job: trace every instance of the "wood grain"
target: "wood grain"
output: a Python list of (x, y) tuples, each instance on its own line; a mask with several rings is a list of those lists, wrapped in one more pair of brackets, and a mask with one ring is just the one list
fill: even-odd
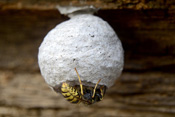
[(48, 10), (55, 9), (56, 5), (64, 5), (62, 6), (69, 5), (79, 6), (88, 5), (92, 5), (99, 8), (104, 9), (134, 9), (138, 10), (147, 9), (174, 9), (175, 7), (174, 2), (175, 4), (175, 1), (171, 0), (9, 0), (2, 0), (4, 1), (0, 1), (0, 8), (3, 9), (33, 9)]
[[(134, 10), (136, 9), (129, 10), (127, 9), (100, 10), (97, 15), (109, 22), (116, 32), (121, 40), (125, 51), (125, 62), (124, 71), (121, 77), (118, 79), (113, 87), (107, 90), (107, 93), (103, 101), (92, 106), (76, 105), (72, 105), (68, 102), (60, 95), (51, 90), (47, 85), (40, 74), (37, 61), (38, 48), (47, 32), (63, 21), (68, 20), (68, 18), (59, 14), (57, 10), (49, 9), (51, 10), (31, 9), (13, 9), (0, 10), (0, 116), (5, 117), (45, 117), (52, 116), (50, 117), (87, 116), (93, 117), (97, 116), (108, 117), (106, 116), (120, 117), (175, 117), (175, 58), (174, 60), (175, 54), (175, 12), (172, 8), (168, 9), (163, 9)], [(4, 5), (6, 3), (0, 2)], [(169, 3), (171, 7), (173, 4)]]
[(91, 116), (117, 116), (121, 117), (125, 116), (130, 117), (135, 116), (137, 117), (142, 116), (149, 117), (147, 116), (173, 117), (175, 114), (175, 92), (174, 94), (175, 86), (175, 82), (174, 75), (165, 74), (159, 73), (143, 73), (145, 74), (125, 73), (117, 80), (115, 85), (112, 88), (108, 89), (103, 101), (100, 102), (91, 106), (85, 106), (81, 104), (77, 105), (74, 105), (68, 102), (59, 94), (57, 94), (48, 87), (43, 79), (39, 73), (32, 73), (34, 74), (26, 73), (16, 73), (8, 71), (0, 71), (1, 76), (0, 89), (1, 94), (0, 99), (0, 115), (3, 116), (27, 116), (25, 117), (34, 116), (42, 117), (49, 116), (54, 116), (52, 117), (61, 116), (65, 117), (70, 116), (80, 116), (84, 115)]

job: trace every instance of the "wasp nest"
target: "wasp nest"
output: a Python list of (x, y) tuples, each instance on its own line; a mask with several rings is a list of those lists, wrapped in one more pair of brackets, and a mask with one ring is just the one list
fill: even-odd
[(64, 82), (73, 82), (75, 86), (79, 84), (77, 75), (74, 68), (77, 69), (83, 83), (83, 85), (91, 85), (89, 84), (95, 85), (101, 78), (99, 85), (104, 85), (109, 88), (115, 83), (115, 81), (120, 75), (122, 71), (124, 62), (123, 51), (122, 45), (118, 37), (114, 31), (108, 23), (102, 19), (94, 15), (91, 13), (97, 10), (93, 7), (81, 7), (75, 8), (63, 7), (59, 7), (60, 12), (68, 15), (71, 17), (70, 20), (64, 22), (58, 25), (47, 34), (44, 39), (39, 48), (38, 60), (41, 73), (47, 83), (53, 88), (60, 86)]

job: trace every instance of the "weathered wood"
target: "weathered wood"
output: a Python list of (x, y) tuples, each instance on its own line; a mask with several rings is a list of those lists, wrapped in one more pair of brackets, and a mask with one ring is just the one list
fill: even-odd
[[(116, 9), (114, 10), (100, 10), (97, 15), (109, 22), (116, 32), (121, 40), (125, 51), (125, 63), (124, 72), (120, 78), (116, 82), (115, 86), (107, 90), (107, 93), (103, 101), (92, 106), (76, 105), (72, 105), (61, 96), (50, 90), (40, 74), (37, 62), (37, 55), (39, 46), (47, 32), (60, 23), (68, 18), (59, 14), (58, 10), (53, 10), (52, 5), (47, 8), (41, 4), (41, 1), (37, 2), (24, 1), (12, 0), (10, 1), (6, 0), (0, 3), (0, 85), (0, 116), (11, 117), (29, 117), (34, 116), (38, 117), (77, 116), (108, 116), (131, 117), (175, 117), (175, 61), (175, 38), (174, 34), (175, 30), (175, 11), (172, 2), (174, 1), (151, 1), (147, 2), (143, 0), (144, 4), (156, 3), (151, 8), (147, 7), (146, 10), (135, 10), (136, 7), (121, 6), (115, 8), (109, 5), (116, 5), (120, 1), (109, 2), (108, 0), (104, 1), (86, 1), (90, 3), (100, 2), (96, 5), (104, 5), (103, 9)], [(128, 1), (128, 4), (133, 2), (135, 1)], [(21, 8), (20, 6), (21, 2), (23, 2)], [(18, 8), (14, 5), (19, 5), (19, 8)], [(75, 0), (75, 4), (79, 3)]]
[[(133, 10), (122, 10), (116, 11), (110, 10), (99, 11), (98, 15), (107, 20), (116, 31), (123, 44), (125, 52), (125, 66), (124, 70), (129, 71), (141, 72), (148, 71), (152, 71), (175, 72), (175, 58), (174, 60), (175, 52), (175, 38), (174, 34), (175, 30), (175, 12), (171, 11), (167, 11), (167, 15), (163, 13), (163, 10), (150, 11), (148, 10), (142, 12)], [(0, 69), (10, 69), (18, 71), (38, 71), (37, 58), (38, 48), (44, 37), (47, 33), (50, 30), (58, 24), (68, 18), (59, 14), (57, 10), (42, 11), (34, 10), (36, 11), (26, 10), (10, 10), (8, 11), (0, 11), (0, 26), (1, 24), (0, 33), (1, 37), (0, 44), (0, 52), (2, 56), (0, 56)]]
[(21, 0), (2, 0), (4, 1), (0, 1), (0, 8), (3, 9), (39, 9), (41, 10), (55, 9), (56, 4), (57, 5), (72, 5), (76, 6), (89, 5), (93, 5), (99, 8), (106, 9), (142, 9), (175, 9), (175, 4), (174, 6), (175, 1), (171, 0)]
[(96, 116), (121, 116), (134, 117), (147, 116), (173, 117), (175, 114), (175, 82), (174, 75), (158, 73), (148, 73), (140, 74), (128, 73), (124, 73), (116, 82), (115, 86), (107, 90), (104, 100), (92, 106), (77, 105), (73, 105), (68, 102), (59, 94), (57, 94), (50, 89), (46, 84), (39, 73), (32, 73), (34, 74), (26, 73), (16, 73), (8, 71), (0, 71), (0, 90), (1, 94), (0, 99), (0, 115), (9, 116), (33, 116), (43, 116), (41, 117), (50, 116), (54, 117), (59, 116), (79, 116), (83, 115)]

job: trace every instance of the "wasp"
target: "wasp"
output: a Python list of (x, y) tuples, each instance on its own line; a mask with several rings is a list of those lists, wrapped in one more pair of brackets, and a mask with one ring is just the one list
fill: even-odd
[(99, 80), (94, 87), (87, 86), (83, 86), (82, 82), (81, 81), (80, 77), (77, 70), (76, 71), (76, 67), (75, 70), (77, 74), (79, 81), (80, 85), (76, 85), (72, 87), (67, 83), (66, 82), (62, 83), (61, 89), (61, 93), (64, 97), (65, 99), (74, 104), (83, 103), (87, 105), (89, 105), (93, 104), (102, 100), (105, 94), (106, 88), (107, 87), (103, 85), (101, 86), (99, 87), (101, 88), (97, 88), (98, 85), (101, 80), (100, 78)]

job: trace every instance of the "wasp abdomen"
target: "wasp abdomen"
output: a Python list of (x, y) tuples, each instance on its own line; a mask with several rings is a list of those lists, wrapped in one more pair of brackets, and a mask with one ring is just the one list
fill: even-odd
[(71, 87), (66, 83), (62, 83), (62, 88), (61, 86), (62, 96), (63, 94), (64, 98), (67, 98), (65, 99), (72, 103), (79, 103), (81, 98), (82, 97), (78, 94), (77, 90), (72, 87)]

